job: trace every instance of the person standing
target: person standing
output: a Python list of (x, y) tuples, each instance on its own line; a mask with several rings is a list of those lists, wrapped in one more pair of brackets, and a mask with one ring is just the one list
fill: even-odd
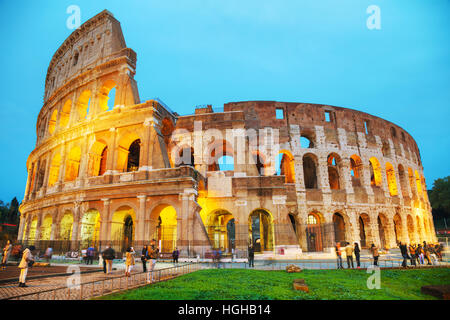
[(178, 264), (179, 252), (179, 251), (176, 247), (175, 249), (172, 253), (173, 261), (174, 264)]
[(103, 259), (105, 260), (106, 264), (106, 274), (110, 274), (112, 270), (112, 267), (113, 261), (115, 257), (115, 252), (111, 245), (108, 245), (106, 249), (103, 252)]
[(347, 243), (347, 245), (345, 249), (346, 254), (347, 264), (348, 268), (350, 268), (350, 264), (351, 264), (351, 268), (354, 268), (353, 259), (353, 252), (354, 250), (350, 243)]
[[(152, 239), (150, 247), (148, 249), (148, 254), (150, 261), (150, 266), (149, 271), (147, 275), (147, 283), (154, 282), (154, 270), (157, 260), (159, 252), (159, 248), (157, 247), (156, 246), (156, 240), (154, 239)], [(150, 274), (151, 272), (151, 276), (150, 278)]]
[(422, 266), (424, 263), (424, 251), (420, 243), (419, 243), (417, 248), (418, 260), (419, 258), (419, 262)]
[(135, 252), (133, 247), (129, 247), (126, 251), (126, 266), (125, 275), (129, 278), (133, 267), (135, 264)]
[(31, 247), (25, 249), (23, 253), (22, 258), (19, 264), (18, 268), (22, 269), (21, 270), (19, 280), (19, 287), (27, 287), (26, 283), (25, 285), (28, 269), (32, 264), (34, 261), (33, 254), (35, 250), (35, 246), (29, 246)]
[(401, 244), (403, 243), (399, 242), (399, 246), (401, 254), (403, 258), (402, 265), (403, 268), (406, 268), (407, 266), (407, 261), (409, 257), (408, 256), (408, 251), (406, 245), (407, 244)]
[(143, 267), (143, 271), (144, 273), (147, 272), (147, 267), (146, 269), (147, 264), (148, 248), (148, 247), (149, 246), (145, 245), (144, 246), (141, 253), (141, 259)]
[(354, 250), (357, 266), (357, 268), (360, 268), (360, 250), (359, 246), (357, 242), (355, 242), (354, 245)]
[(335, 248), (336, 253), (337, 257), (337, 268), (339, 269), (343, 269), (341, 248), (340, 242), (337, 242)]
[(411, 245), (410, 243), (409, 247), (410, 259), (411, 266), (416, 266), (416, 255), (415, 248), (412, 243)]
[(423, 245), (424, 257), (427, 261), (427, 265), (432, 265), (430, 254), (430, 249), (426, 242), (427, 241), (423, 241)]
[(252, 245), (251, 244), (248, 248), (248, 259), (249, 267), (254, 267), (254, 249)]
[(373, 257), (374, 262), (374, 266), (378, 266), (378, 261), (379, 255), (378, 248), (374, 245), (376, 244), (372, 244), (371, 248), (370, 249), (371, 252)]
[(91, 264), (92, 266), (93, 262), (94, 254), (95, 249), (92, 247), (88, 247), (86, 255), (87, 255), (86, 265), (87, 264)]
[(2, 267), (2, 270), (4, 270), (6, 269), (6, 265), (8, 261), (12, 248), (12, 246), (9, 239), (7, 242), (4, 248), (3, 249), (3, 254), (1, 263)]

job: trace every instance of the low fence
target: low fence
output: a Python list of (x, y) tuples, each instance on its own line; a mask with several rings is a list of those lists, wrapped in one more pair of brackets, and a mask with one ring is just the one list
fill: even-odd
[(153, 283), (159, 282), (172, 279), (178, 276), (199, 270), (202, 266), (196, 263), (191, 263), (155, 270), (150, 273), (146, 272), (133, 273), (128, 277), (124, 275), (118, 276), (112, 276), (108, 278), (76, 284), (30, 293), (8, 297), (7, 300), (83, 300), (105, 295), (121, 291), (140, 287), (147, 284), (149, 273), (151, 279), (153, 272)]

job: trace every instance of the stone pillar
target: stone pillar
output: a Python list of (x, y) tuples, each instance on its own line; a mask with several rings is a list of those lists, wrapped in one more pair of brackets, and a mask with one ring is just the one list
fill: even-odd
[[(118, 149), (117, 134), (117, 129), (113, 127), (109, 129), (109, 130), (112, 136), (111, 143), (112, 141), (110, 148), (108, 148), (108, 158), (107, 156), (105, 176), (106, 175), (111, 175), (117, 172), (116, 167)], [(109, 151), (110, 149), (111, 151), (110, 153)]]
[(75, 201), (74, 204), (73, 224), (72, 229), (72, 243), (73, 245), (72, 250), (77, 250), (78, 248), (79, 235), (79, 231), (81, 227), (81, 216), (80, 211), (81, 202), (79, 201)]
[(111, 239), (110, 234), (110, 223), (111, 225), (110, 208), (111, 200), (108, 198), (102, 198), (103, 204), (103, 214), (101, 218), (101, 231), (100, 240), (103, 242), (108, 241)]
[(66, 157), (66, 150), (67, 148), (66, 143), (63, 143), (61, 149), (61, 161), (60, 165), (58, 181), (56, 184), (62, 185), (65, 179), (65, 175)]
[(145, 220), (146, 200), (147, 196), (145, 195), (138, 195), (137, 197), (139, 201), (139, 205), (138, 210), (136, 222), (136, 239), (134, 240), (140, 241), (138, 242), (145, 240), (144, 236), (145, 230)]
[(192, 227), (193, 221), (193, 215), (190, 211), (191, 207), (191, 202), (195, 202), (195, 198), (198, 192), (194, 189), (186, 188), (182, 194), (180, 194), (180, 198), (182, 202), (181, 211), (181, 222), (180, 227), (176, 230), (181, 232), (181, 241), (179, 249), (181, 254), (186, 255), (190, 254), (193, 237)]
[(17, 240), (19, 241), (23, 241), (24, 237), (24, 229), (26, 218), (22, 215), (21, 215), (19, 224), (19, 228)]

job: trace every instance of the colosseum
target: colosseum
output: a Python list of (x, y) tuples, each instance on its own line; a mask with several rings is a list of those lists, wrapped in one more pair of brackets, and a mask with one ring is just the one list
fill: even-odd
[(134, 76), (136, 72), (136, 53), (126, 45), (119, 22), (106, 9), (83, 24), (67, 38), (52, 57), (46, 76), (44, 100), (37, 121), (37, 142), (27, 161), (28, 178), (24, 198), (20, 208), (21, 215), (18, 240), (30, 244), (52, 242), (74, 251), (92, 245), (99, 249), (110, 243), (120, 252), (131, 244), (138, 248), (153, 238), (158, 240), (162, 252), (170, 252), (177, 246), (183, 256), (205, 256), (213, 248), (222, 247), (226, 253), (235, 252), (245, 257), (249, 244), (263, 257), (317, 254), (331, 254), (336, 242), (358, 242), (364, 249), (373, 243), (384, 248), (397, 247), (397, 242), (437, 241), (418, 147), (411, 135), (397, 125), (367, 113), (335, 106), (304, 103), (265, 101), (229, 102), (220, 109), (213, 109), (210, 105), (193, 107), (193, 114), (179, 115), (157, 98), (141, 101)]

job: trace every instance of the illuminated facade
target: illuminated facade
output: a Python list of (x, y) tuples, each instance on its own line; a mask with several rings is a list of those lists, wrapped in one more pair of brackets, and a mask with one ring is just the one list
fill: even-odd
[[(436, 241), (433, 222), (418, 148), (412, 137), (398, 126), (374, 116), (345, 108), (321, 105), (267, 101), (238, 102), (225, 104), (223, 112), (214, 112), (210, 106), (196, 108), (195, 114), (179, 116), (157, 99), (141, 102), (134, 77), (136, 68), (136, 53), (126, 46), (119, 22), (105, 10), (85, 23), (68, 37), (54, 55), (48, 69), (45, 87), (44, 103), (37, 120), (37, 144), (27, 160), (28, 177), (24, 199), (20, 208), (21, 218), (18, 239), (30, 242), (45, 240), (73, 241), (79, 247), (108, 242), (139, 246), (152, 238), (160, 240), (163, 252), (170, 252), (176, 246), (186, 255), (206, 254), (213, 247), (223, 247), (228, 253), (233, 248), (244, 253), (251, 242), (257, 251), (271, 254), (327, 251), (337, 241), (358, 242), (364, 247), (374, 243), (383, 247), (395, 247), (397, 242)], [(230, 137), (226, 130), (237, 132), (260, 131), (278, 138), (275, 160), (270, 160), (250, 145), (248, 136)], [(185, 143), (173, 138), (178, 131), (191, 143)], [(225, 166), (224, 159), (232, 160), (230, 166)], [(265, 144), (265, 150), (273, 149), (272, 144)], [(244, 155), (244, 161), (238, 161)]]

